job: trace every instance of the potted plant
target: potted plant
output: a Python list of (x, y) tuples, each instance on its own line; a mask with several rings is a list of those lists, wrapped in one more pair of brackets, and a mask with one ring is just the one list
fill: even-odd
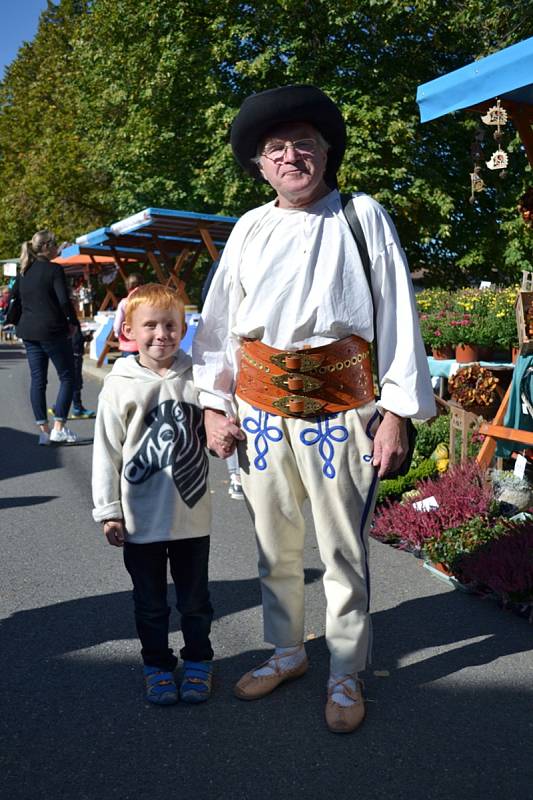
[(460, 556), (472, 552), (485, 543), (505, 534), (508, 528), (508, 521), (502, 518), (496, 518), (490, 514), (484, 514), (472, 518), (455, 527), (444, 530), (438, 537), (431, 537), (424, 542), (423, 551), (425, 557), (435, 566), (448, 574), (456, 575), (455, 564)]
[(455, 354), (455, 348), (453, 342), (453, 330), (451, 324), (450, 312), (445, 309), (438, 311), (421, 313), (419, 318), (422, 337), (425, 344), (430, 347), (433, 357), (437, 359), (453, 359)]
[(458, 526), (472, 517), (486, 514), (494, 508), (494, 497), (492, 484), (486, 480), (486, 474), (475, 461), (470, 461), (465, 464), (452, 467), (438, 478), (419, 481), (416, 486), (418, 500), (434, 497), (439, 507), (428, 512), (418, 511), (413, 505), (413, 498), (400, 502), (385, 502), (377, 511), (371, 532), (374, 538), (420, 555), (425, 542), (430, 538), (438, 538), (444, 530)]
[(533, 520), (527, 519), (522, 521), (510, 521), (506, 523), (504, 532), (471, 552), (466, 552), (459, 556), (454, 563), (454, 571), (460, 581), (474, 587), (479, 593), (495, 595), (503, 607), (509, 607), (533, 623)]
[(518, 346), (518, 336), (516, 320), (515, 306), (518, 287), (513, 286), (502, 289), (487, 290), (487, 305), (486, 314), (481, 318), (479, 323), (481, 342), (490, 347), (497, 353), (509, 356), (511, 349)]
[(420, 327), (423, 340), (425, 344), (431, 351), (435, 358), (446, 359), (454, 359), (455, 347), (452, 341), (452, 331), (449, 324), (449, 311), (451, 310), (450, 293), (443, 289), (433, 288), (424, 290), (417, 295), (416, 300), (419, 313)]

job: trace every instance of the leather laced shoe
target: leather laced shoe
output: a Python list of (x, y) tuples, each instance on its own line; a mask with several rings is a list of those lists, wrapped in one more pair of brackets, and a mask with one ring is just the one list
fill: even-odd
[[(265, 662), (247, 673), (238, 681), (234, 688), (234, 693), (239, 699), (246, 700), (254, 700), (259, 699), (269, 694), (282, 683), (302, 676), (308, 670), (308, 660), (306, 655), (298, 666), (284, 670), (280, 668), (279, 661), (287, 656), (285, 655), (274, 655)], [(253, 674), (265, 666), (270, 666), (274, 671), (272, 675), (256, 676)]]
[[(346, 681), (353, 680), (348, 674), (328, 688), (328, 697), (325, 709), (325, 717), (327, 726), (331, 732), (338, 733), (350, 733), (360, 726), (364, 719), (365, 715), (365, 706), (362, 691), (362, 683), (358, 678), (355, 682), (355, 691), (346, 685)], [(343, 694), (353, 701), (350, 705), (344, 706), (337, 703), (332, 699), (333, 694)]]

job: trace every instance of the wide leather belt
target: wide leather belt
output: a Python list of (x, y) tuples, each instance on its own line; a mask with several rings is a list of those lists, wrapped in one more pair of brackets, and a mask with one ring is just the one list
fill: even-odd
[(241, 360), (236, 390), (236, 394), (247, 403), (273, 414), (288, 417), (305, 417), (321, 414), (331, 414), (359, 407), (374, 399), (374, 392), (369, 343), (357, 336), (353, 335), (324, 346), (294, 351), (278, 350), (256, 340), (241, 340)]

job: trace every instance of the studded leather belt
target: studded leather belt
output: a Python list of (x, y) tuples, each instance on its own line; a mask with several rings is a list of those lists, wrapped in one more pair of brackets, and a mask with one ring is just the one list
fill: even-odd
[(374, 391), (369, 343), (357, 336), (353, 335), (321, 347), (289, 351), (278, 350), (256, 340), (241, 340), (241, 361), (236, 390), (236, 394), (242, 399), (252, 405), (275, 415), (290, 417), (300, 417), (336, 413), (359, 407), (374, 399)]

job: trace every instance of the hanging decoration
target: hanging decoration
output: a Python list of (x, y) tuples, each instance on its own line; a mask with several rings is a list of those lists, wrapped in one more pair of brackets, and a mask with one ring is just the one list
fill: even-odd
[(476, 165), (472, 173), (470, 173), (471, 185), (471, 195), (469, 200), (472, 204), (475, 200), (475, 193), (483, 191), (485, 187), (485, 184), (479, 173), (480, 173), (481, 167)]
[(505, 177), (505, 170), (508, 165), (508, 155), (501, 145), (503, 137), (502, 127), (507, 123), (508, 117), (506, 109), (502, 107), (499, 98), (496, 105), (489, 108), (485, 115), (481, 117), (482, 122), (489, 126), (496, 126), (493, 136), (498, 146), (498, 148), (492, 155), (489, 161), (485, 162), (487, 167), (491, 170), (502, 170), (500, 177)]
[(475, 194), (484, 190), (485, 184), (480, 174), (481, 172), (481, 163), (484, 159), (482, 145), (485, 135), (483, 128), (478, 128), (471, 146), (470, 152), (474, 162), (474, 166), (472, 172), (470, 173), (471, 189), (471, 194), (469, 200), (470, 204), (475, 202)]

